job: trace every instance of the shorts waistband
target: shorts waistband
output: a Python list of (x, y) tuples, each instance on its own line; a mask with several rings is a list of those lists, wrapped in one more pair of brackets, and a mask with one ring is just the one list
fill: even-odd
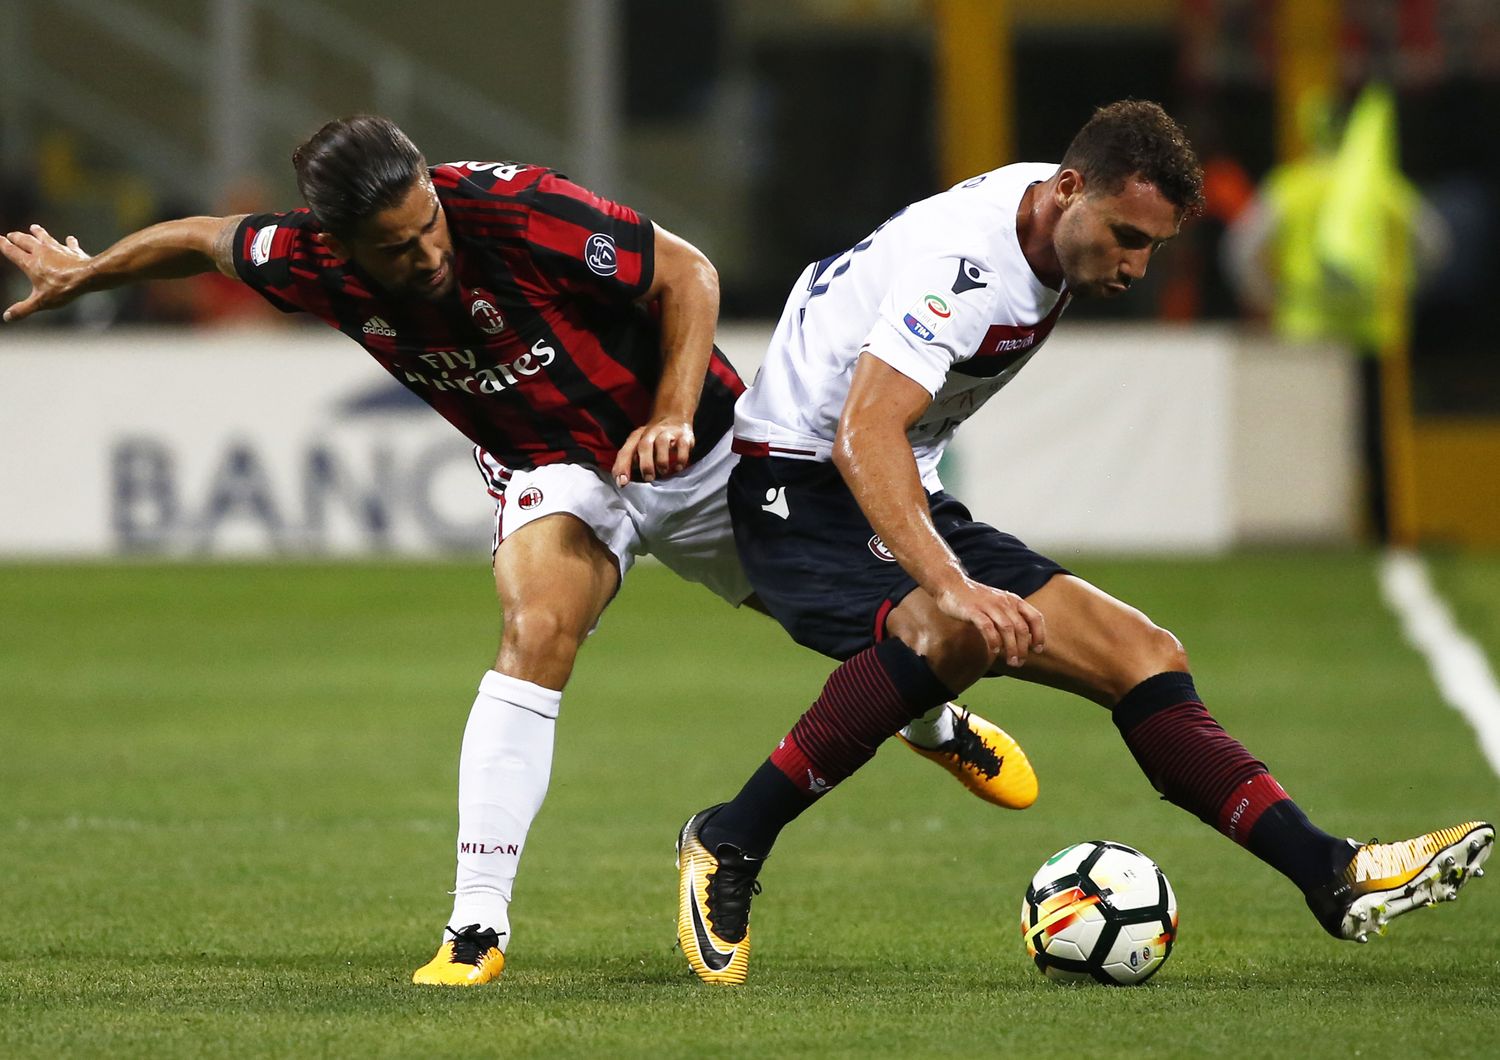
[(817, 458), (818, 454), (815, 450), (779, 446), (761, 441), (752, 441), (735, 436), (732, 443), (732, 451), (738, 455), (754, 457), (783, 456), (798, 458)]

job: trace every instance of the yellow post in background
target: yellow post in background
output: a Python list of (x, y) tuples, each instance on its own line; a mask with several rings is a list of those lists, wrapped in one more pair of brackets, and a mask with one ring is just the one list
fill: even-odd
[[(1413, 411), (1410, 342), (1414, 278), (1411, 245), (1418, 193), (1400, 173), (1395, 96), (1387, 86), (1367, 85), (1351, 111), (1336, 164), (1336, 201), (1325, 209), (1324, 223), (1338, 221), (1337, 212), (1343, 211), (1343, 239), (1324, 239), (1322, 251), (1376, 298), (1369, 332), (1377, 347), (1384, 475), (1388, 544), (1412, 548), (1419, 538), (1415, 426)], [(1319, 235), (1338, 235), (1330, 230)]]
[(1278, 159), (1285, 164), (1303, 158), (1309, 148), (1300, 111), (1303, 102), (1319, 94), (1325, 99), (1335, 99), (1338, 75), (1338, 39), (1341, 7), (1340, 0), (1278, 0), (1275, 15), (1276, 74), (1275, 78)]
[(1363, 353), (1377, 357), (1384, 481), (1379, 484), (1385, 499), (1388, 544), (1411, 548), (1418, 539), (1416, 452), (1410, 355), (1410, 320), (1413, 282), (1412, 230), (1420, 196), (1400, 171), (1395, 96), (1386, 85), (1367, 84), (1352, 108), (1333, 164), (1332, 193), (1322, 209), (1317, 238), (1320, 259), (1368, 297), (1367, 318), (1356, 331), (1369, 348)]
[[(1276, 110), (1278, 158), (1285, 164), (1306, 156), (1309, 146), (1302, 108), (1312, 98), (1335, 99), (1338, 86), (1338, 40), (1342, 10), (1341, 0), (1278, 0), (1276, 8)], [(1385, 468), (1384, 487), (1390, 543), (1400, 546), (1415, 545), (1418, 535), (1417, 485), (1409, 342), (1404, 336), (1384, 342), (1379, 352), (1381, 418)], [(1402, 267), (1392, 261), (1388, 267)]]
[(936, 71), (941, 173), (943, 184), (949, 185), (1013, 161), (1014, 141), (1013, 115), (1014, 109), (1009, 0), (933, 0), (936, 41)]
[(1418, 524), (1415, 418), (1413, 413), (1410, 347), (1404, 339), (1382, 353), (1380, 360), (1382, 419), (1386, 467), (1385, 482), (1389, 544), (1405, 548), (1414, 547), (1418, 542)]

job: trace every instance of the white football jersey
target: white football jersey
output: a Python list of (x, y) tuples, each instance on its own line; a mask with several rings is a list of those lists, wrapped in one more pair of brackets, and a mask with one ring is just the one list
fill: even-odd
[(759, 374), (736, 404), (735, 434), (740, 451), (827, 461), (858, 356), (867, 350), (932, 393), (932, 404), (909, 434), (924, 485), (930, 492), (941, 488), (935, 469), (956, 427), (1015, 376), (1046, 338), (1069, 299), (1038, 280), (1023, 256), (1016, 230), (1016, 214), (1026, 187), (1053, 176), (1055, 163), (1017, 163), (983, 174), (899, 211), (853, 248), (808, 266), (791, 293)]

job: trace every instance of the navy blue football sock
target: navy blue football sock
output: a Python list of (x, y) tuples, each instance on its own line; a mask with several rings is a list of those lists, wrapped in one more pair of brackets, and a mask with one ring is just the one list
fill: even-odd
[(717, 852), (719, 845), (727, 843), (752, 858), (765, 858), (781, 830), (812, 804), (817, 798), (792, 783), (783, 771), (768, 760), (762, 762), (733, 800), (722, 807), (702, 824), (699, 835), (704, 847), (711, 852)]

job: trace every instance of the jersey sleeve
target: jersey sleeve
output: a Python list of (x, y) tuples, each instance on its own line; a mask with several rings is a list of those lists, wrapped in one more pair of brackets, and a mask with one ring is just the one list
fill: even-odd
[(306, 263), (311, 260), (315, 233), (309, 225), (307, 211), (293, 211), (288, 213), (266, 213), (249, 215), (237, 226), (232, 247), (234, 267), (239, 278), (277, 308), (288, 313), (309, 310), (306, 287), (313, 275)]
[(555, 173), (547, 173), (528, 190), (524, 238), (538, 266), (557, 290), (625, 302), (640, 299), (650, 288), (654, 275), (655, 228), (650, 220), (629, 207), (607, 200)]
[(862, 348), (936, 395), (953, 365), (974, 356), (988, 328), (999, 293), (999, 277), (971, 259), (945, 256), (920, 260), (903, 269), (882, 299), (877, 318)]

